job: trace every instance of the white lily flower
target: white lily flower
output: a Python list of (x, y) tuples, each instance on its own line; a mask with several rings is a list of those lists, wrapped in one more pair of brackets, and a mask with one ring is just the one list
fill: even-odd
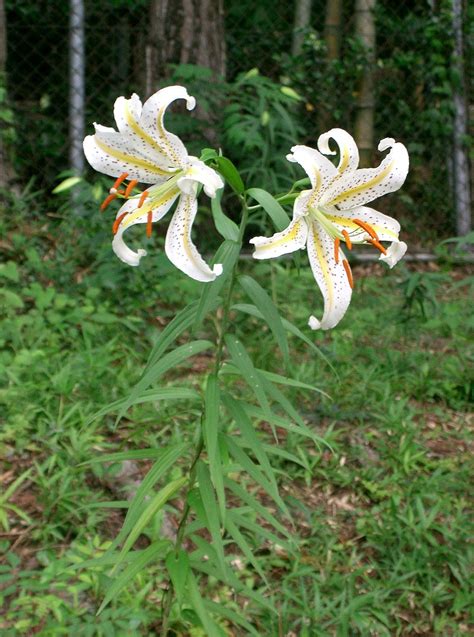
[[(117, 197), (126, 200), (118, 212), (113, 226), (114, 238), (112, 244), (113, 250), (120, 259), (131, 266), (138, 266), (141, 258), (147, 254), (143, 248), (133, 252), (123, 240), (124, 232), (133, 225), (146, 223), (146, 234), (150, 237), (153, 223), (158, 221), (167, 213), (179, 197), (179, 201), (168, 228), (165, 244), (165, 251), (171, 262), (179, 269), (194, 279), (205, 282), (214, 280), (222, 271), (222, 266), (218, 264), (211, 269), (201, 257), (191, 239), (192, 226), (197, 210), (197, 193), (200, 183), (209, 197), (215, 197), (216, 191), (224, 186), (222, 179), (216, 172), (195, 157), (189, 155), (182, 141), (164, 128), (164, 115), (167, 108), (174, 100), (184, 99), (188, 110), (192, 110), (196, 102), (183, 86), (171, 86), (158, 91), (143, 104), (135, 93), (129, 100), (121, 96), (115, 101), (114, 114), (118, 130), (95, 124), (95, 134), (87, 136), (84, 141), (84, 151), (87, 159), (95, 170), (117, 178), (101, 208), (103, 210)], [(142, 192), (136, 192), (136, 186), (138, 182), (152, 185)], [(120, 185), (127, 179), (131, 180), (125, 189), (119, 190)]]
[[(377, 197), (398, 190), (404, 183), (409, 168), (409, 158), (405, 146), (391, 138), (383, 139), (378, 146), (379, 151), (391, 149), (379, 166), (372, 169), (359, 169), (359, 155), (357, 146), (352, 136), (342, 129), (335, 128), (319, 136), (317, 150), (301, 145), (294, 146), (286, 159), (300, 164), (307, 173), (312, 185), (312, 189), (301, 192), (294, 202), (293, 218), (288, 227), (269, 238), (255, 237), (250, 242), (255, 245), (254, 259), (272, 258), (307, 247), (311, 267), (315, 278), (324, 298), (324, 312), (321, 319), (311, 316), (308, 323), (311, 328), (327, 330), (335, 326), (343, 317), (349, 305), (353, 287), (353, 278), (349, 264), (340, 246), (343, 241), (350, 251), (353, 244), (370, 244), (381, 252), (380, 259), (392, 267), (403, 257), (408, 246), (399, 239), (400, 226), (398, 221), (364, 205)], [(336, 142), (340, 155), (338, 167), (334, 166), (324, 155), (336, 154), (328, 148), (331, 138)], [(390, 247), (384, 248), (382, 241), (391, 243)]]

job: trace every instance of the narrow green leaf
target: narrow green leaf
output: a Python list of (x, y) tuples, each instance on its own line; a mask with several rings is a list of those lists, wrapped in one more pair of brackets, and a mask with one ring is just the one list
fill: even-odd
[(152, 490), (155, 485), (176, 462), (184, 453), (189, 447), (189, 443), (182, 443), (172, 447), (161, 449), (161, 455), (148, 472), (142, 481), (131, 503), (121, 530), (113, 542), (111, 548), (112, 549), (119, 545), (125, 537), (134, 527), (137, 524), (143, 508), (142, 506), (146, 498), (152, 494)]
[(75, 186), (84, 180), (80, 177), (76, 176), (72, 176), (64, 180), (59, 184), (52, 190), (52, 194), (58, 194), (67, 191)]
[(199, 328), (207, 314), (215, 308), (218, 304), (218, 296), (231, 275), (235, 264), (240, 254), (240, 244), (226, 239), (221, 245), (217, 251), (214, 260), (215, 263), (221, 263), (223, 268), (222, 274), (217, 277), (214, 281), (203, 286), (194, 321), (194, 330)]
[(276, 341), (283, 355), (286, 366), (289, 361), (289, 352), (287, 339), (285, 330), (283, 326), (281, 318), (277, 309), (267, 292), (252, 278), (246, 275), (241, 275), (238, 279), (239, 283), (261, 313), (272, 331)]
[(137, 404), (141, 404), (163, 400), (197, 400), (201, 398), (198, 392), (188, 388), (180, 387), (171, 387), (167, 388), (159, 388), (144, 391), (131, 402), (129, 398), (122, 398), (110, 403), (91, 416), (85, 423), (89, 423), (109, 413), (112, 413), (123, 408), (127, 403), (129, 407)]
[(239, 236), (239, 229), (236, 223), (224, 214), (221, 206), (222, 194), (223, 191), (221, 189), (211, 201), (211, 208), (214, 221), (217, 231), (227, 240), (237, 241)]
[(186, 476), (169, 483), (155, 495), (141, 514), (126, 539), (118, 557), (118, 561), (114, 569), (120, 564), (144, 529), (153, 517), (164, 505), (187, 481)]
[(278, 492), (278, 488), (271, 482), (265, 476), (260, 469), (234, 440), (232, 437), (225, 435), (224, 438), (227, 446), (231, 454), (243, 470), (247, 472), (249, 476), (267, 492), (270, 497), (274, 500), (277, 505), (285, 514), (289, 519), (291, 517), (286, 506)]
[(258, 202), (271, 218), (277, 230), (280, 231), (284, 230), (289, 224), (289, 217), (282, 207), (271, 194), (264, 190), (259, 188), (251, 188), (247, 190), (247, 194)]
[[(282, 323), (285, 329), (301, 340), (306, 344), (325, 361), (332, 370), (335, 371), (329, 360), (327, 358), (315, 344), (297, 327), (285, 318), (282, 318)], [(231, 309), (251, 315), (257, 318), (263, 319), (264, 317), (258, 308), (250, 304), (234, 304)]]
[(219, 432), (219, 415), (220, 395), (218, 381), (216, 376), (213, 374), (208, 377), (205, 398), (205, 417), (203, 423), (203, 431), (205, 444), (208, 456), (211, 480), (216, 491), (222, 523), (224, 523), (225, 517), (225, 506), (226, 508), (223, 480), (222, 464), (220, 450), (218, 442)]
[(197, 340), (178, 347), (161, 358), (146, 370), (137, 384), (132, 389), (130, 395), (126, 398), (122, 407), (117, 417), (117, 423), (134, 401), (140, 396), (141, 392), (145, 390), (161, 376), (170, 369), (174, 368), (189, 358), (207, 349), (214, 347), (212, 342), (204, 340)]
[(242, 436), (260, 464), (268, 479), (273, 485), (277, 490), (277, 482), (272, 468), (267, 456), (251, 422), (247, 414), (240, 404), (226, 393), (223, 397), (224, 404), (234, 419), (239, 429)]
[(200, 620), (207, 636), (208, 637), (223, 637), (223, 635), (211, 618), (207, 612), (194, 575), (190, 570), (188, 577), (188, 582), (187, 589), (188, 587), (189, 600)]
[(239, 527), (247, 528), (251, 533), (264, 538), (274, 545), (280, 546), (289, 553), (293, 553), (293, 549), (290, 544), (267, 529), (261, 526), (249, 518), (233, 509), (228, 512), (229, 518)]
[(126, 587), (137, 574), (141, 572), (169, 546), (169, 540), (163, 540), (154, 543), (142, 551), (137, 552), (137, 556), (133, 559), (120, 575), (112, 583), (108, 589), (103, 601), (97, 613), (98, 616), (110, 602), (115, 597), (120, 593), (122, 589)]
[(286, 528), (269, 512), (267, 508), (262, 505), (248, 490), (243, 488), (240, 484), (229, 478), (225, 478), (225, 485), (238, 497), (249, 506), (251, 507), (254, 512), (264, 519), (278, 531), (285, 536), (288, 540), (292, 540), (292, 537)]
[(218, 156), (215, 160), (217, 164), (217, 169), (225, 179), (234, 191), (238, 194), (242, 194), (245, 190), (245, 186), (241, 177), (237, 169), (230, 159), (222, 156)]
[(197, 465), (197, 476), (199, 484), (199, 490), (204, 508), (208, 524), (208, 528), (212, 538), (218, 561), (223, 573), (226, 573), (226, 568), (221, 530), (219, 519), (217, 512), (217, 503), (214, 495), (214, 491), (207, 466), (200, 460)]
[(241, 373), (242, 377), (252, 390), (263, 410), (270, 416), (271, 412), (270, 406), (265, 392), (261, 376), (254, 366), (246, 350), (239, 340), (234, 336), (226, 335), (225, 340), (228, 350), (234, 363)]
[(161, 458), (164, 454), (167, 448), (148, 448), (144, 449), (117, 452), (105, 454), (95, 457), (77, 465), (77, 466), (81, 466), (95, 463), (110, 462), (120, 462), (126, 460), (141, 460)]
[(208, 600), (204, 600), (204, 603), (207, 609), (212, 612), (223, 617), (237, 625), (242, 626), (247, 632), (247, 633), (256, 637), (261, 637), (261, 633), (256, 630), (243, 616), (221, 604)]
[(279, 416), (272, 412), (270, 417), (272, 422), (271, 423), (269, 421), (267, 414), (261, 409), (249, 403), (242, 404), (242, 405), (249, 416), (255, 417), (261, 421), (271, 424), (275, 426), (311, 439), (318, 447), (324, 445), (329, 448), (330, 448), (327, 442), (318, 436), (305, 425), (301, 426), (293, 423), (286, 418)]
[(226, 529), (234, 541), (240, 549), (247, 560), (253, 566), (264, 582), (268, 585), (268, 582), (258, 560), (254, 555), (247, 541), (238, 528), (231, 519), (227, 518), (226, 523)]
[(189, 559), (187, 553), (180, 549), (177, 554), (174, 550), (167, 555), (165, 563), (180, 605), (183, 603), (186, 585), (189, 572)]
[(320, 389), (312, 385), (284, 376), (265, 370), (259, 369), (257, 370), (267, 379), (273, 383), (275, 383), (316, 392), (321, 394), (325, 397), (331, 400), (331, 397), (327, 393)]
[(144, 372), (158, 360), (164, 353), (169, 346), (185, 331), (190, 328), (194, 321), (198, 305), (198, 301), (194, 301), (181, 310), (166, 326), (158, 336), (149, 355), (147, 363)]

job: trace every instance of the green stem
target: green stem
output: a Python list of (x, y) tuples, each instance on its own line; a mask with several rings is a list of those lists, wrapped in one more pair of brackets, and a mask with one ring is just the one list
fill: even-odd
[[(188, 503), (188, 497), (195, 484), (196, 478), (197, 464), (204, 448), (204, 440), (201, 420), (198, 440), (195, 453), (190, 467), (188, 480), (184, 497), (184, 507), (178, 527), (175, 543), (174, 550), (177, 555), (181, 549), (185, 534), (186, 526), (190, 511), (190, 507)], [(228, 323), (230, 306), (235, 282), (238, 264), (238, 258), (232, 271), (228, 288), (223, 304), (223, 313), (221, 327), (217, 342), (216, 351), (215, 375), (219, 373), (221, 367), (224, 347), (224, 339)], [(167, 637), (169, 626), (169, 620), (174, 594), (172, 582), (170, 581), (162, 603), (163, 609), (162, 624), (160, 637)], [(242, 196), (242, 215), (239, 230), (238, 243), (242, 246), (246, 226), (248, 221), (249, 211), (245, 196)]]

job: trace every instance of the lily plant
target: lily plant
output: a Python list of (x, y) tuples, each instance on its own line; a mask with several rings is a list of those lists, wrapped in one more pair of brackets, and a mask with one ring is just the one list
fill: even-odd
[[(114, 104), (114, 114), (118, 130), (94, 123), (95, 134), (86, 137), (83, 145), (87, 160), (95, 170), (117, 178), (101, 208), (104, 211), (115, 198), (125, 201), (117, 213), (113, 228), (114, 238), (112, 244), (115, 254), (128, 265), (138, 266), (141, 258), (147, 254), (144, 249), (132, 250), (125, 242), (123, 236), (128, 229), (137, 224), (146, 224), (146, 233), (149, 238), (152, 232), (152, 224), (162, 219), (179, 198), (178, 204), (168, 227), (165, 243), (165, 251), (170, 261), (179, 269), (192, 278), (204, 282), (212, 281), (223, 271), (219, 263), (211, 269), (203, 259), (191, 239), (192, 226), (197, 210), (197, 198), (199, 186), (203, 186), (205, 193), (212, 199), (224, 184), (219, 174), (197, 158), (189, 155), (182, 141), (175, 135), (167, 131), (164, 125), (164, 116), (167, 108), (174, 100), (185, 99), (187, 109), (192, 111), (197, 101), (181, 86), (170, 86), (156, 92), (143, 105), (136, 93), (129, 99), (120, 96)], [(139, 183), (152, 185), (141, 192), (136, 190)], [(128, 178), (128, 185), (119, 189)]]
[[(101, 207), (104, 211), (115, 199), (123, 201), (113, 224), (113, 249), (121, 260), (136, 267), (146, 252), (142, 249), (135, 251), (125, 244), (123, 234), (132, 226), (146, 223), (146, 234), (177, 203), (166, 235), (165, 250), (171, 262), (186, 274), (210, 285), (202, 286), (199, 302), (191, 302), (177, 313), (156, 338), (144, 371), (128, 395), (101, 409), (94, 417), (119, 411), (117, 423), (129, 408), (142, 402), (186, 401), (191, 426), (179, 432), (178, 442), (171, 436), (159, 436), (159, 448), (106, 454), (104, 461), (145, 458), (154, 462), (128, 507), (121, 531), (99, 561), (113, 566), (110, 577), (116, 576), (105, 595), (99, 612), (151, 563), (159, 562), (163, 579), (159, 637), (193, 632), (195, 628), (209, 637), (221, 637), (224, 621), (239, 626), (239, 631), (258, 637), (262, 632), (245, 607), (233, 609), (244, 597), (271, 614), (276, 611), (260, 550), (262, 545), (279, 546), (289, 560), (296, 559), (296, 525), (281, 524), (280, 518), (291, 519), (291, 513), (277, 486), (285, 475), (272, 467), (272, 454), (280, 455), (287, 463), (308, 465), (288, 450), (273, 449), (280, 431), (287, 431), (319, 449), (328, 442), (311, 428), (280, 387), (324, 393), (318, 388), (291, 377), (288, 332), (323, 355), (297, 326), (282, 318), (273, 299), (256, 279), (239, 272), (241, 252), (251, 211), (262, 208), (281, 229), (289, 220), (276, 199), (262, 188), (247, 188), (232, 162), (209, 148), (203, 156), (208, 164), (188, 154), (183, 142), (164, 128), (165, 109), (176, 99), (184, 99), (189, 111), (196, 103), (183, 86), (171, 86), (157, 92), (142, 105), (137, 95), (117, 98), (114, 111), (118, 131), (95, 124), (95, 133), (83, 141), (87, 159), (95, 169), (117, 179)], [(392, 266), (405, 254), (406, 244), (399, 240), (399, 223), (364, 204), (401, 187), (409, 170), (406, 147), (390, 138), (381, 141), (379, 151), (390, 150), (377, 169), (359, 169), (359, 153), (352, 136), (337, 127), (320, 136), (317, 150), (301, 145), (294, 146), (288, 159), (304, 167), (313, 187), (294, 195), (294, 188), (281, 198), (294, 198), (293, 218), (286, 229), (270, 237), (252, 238), (256, 259), (272, 258), (307, 247), (312, 270), (325, 299), (322, 319), (311, 316), (308, 324), (314, 329), (331, 329), (341, 320), (350, 302), (353, 284), (352, 272), (341, 245), (350, 250), (355, 243), (369, 244), (379, 251), (381, 259)], [(213, 198), (226, 180), (241, 208), (239, 225), (225, 214), (218, 196), (211, 207), (217, 231), (224, 238), (215, 259), (224, 263), (210, 268), (192, 243), (191, 234), (200, 186)], [(280, 351), (268, 357), (278, 365), (273, 372), (254, 365), (254, 349), (245, 348), (246, 329), (232, 317), (238, 312), (266, 324), (262, 338), (272, 338)], [(182, 503), (172, 508), (176, 533), (153, 539), (145, 549), (131, 550), (161, 509), (173, 500)], [(203, 367), (201, 382), (181, 386), (179, 373), (164, 381), (165, 373), (205, 350), (208, 362)], [(236, 590), (232, 609), (205, 598), (211, 578), (219, 583), (219, 590)], [(254, 586), (238, 576), (233, 566), (241, 560), (252, 566)], [(331, 139), (337, 144), (340, 155), (337, 167), (329, 160)], [(193, 339), (209, 316), (206, 332), (211, 340)], [(140, 192), (139, 182), (150, 185)]]
[[(318, 150), (302, 145), (293, 146), (287, 160), (301, 164), (310, 179), (312, 188), (301, 192), (295, 200), (292, 220), (286, 229), (268, 238), (259, 236), (250, 240), (255, 247), (254, 258), (259, 259), (273, 258), (306, 248), (313, 274), (324, 298), (324, 312), (321, 320), (311, 315), (308, 322), (310, 328), (327, 330), (334, 327), (343, 317), (350, 303), (354, 283), (350, 266), (341, 247), (341, 241), (349, 251), (354, 244), (368, 244), (380, 251), (380, 259), (392, 267), (402, 258), (408, 246), (399, 239), (400, 225), (396, 220), (365, 205), (380, 196), (398, 190), (403, 184), (408, 173), (409, 159), (405, 146), (391, 138), (382, 139), (378, 147), (378, 151), (391, 150), (376, 169), (359, 168), (359, 154), (357, 146), (352, 136), (342, 129), (335, 128), (319, 136)], [(324, 155), (335, 155), (328, 145), (331, 139), (335, 141), (339, 149), (340, 157), (337, 167)], [(391, 242), (387, 248), (381, 242)]]

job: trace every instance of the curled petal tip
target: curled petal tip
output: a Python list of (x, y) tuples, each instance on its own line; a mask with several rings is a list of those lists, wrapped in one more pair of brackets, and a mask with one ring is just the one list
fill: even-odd
[(291, 162), (295, 163), (297, 161), (292, 153), (290, 153), (286, 155), (286, 159)]
[(321, 322), (312, 315), (309, 318), (308, 322), (308, 326), (313, 330), (316, 330), (321, 329)]
[(405, 254), (407, 250), (407, 245), (404, 241), (397, 242), (392, 243), (388, 249), (386, 254), (380, 254), (379, 260), (386, 262), (390, 268), (393, 268), (400, 260)]
[(393, 147), (396, 143), (394, 138), (384, 138), (379, 142), (378, 149), (381, 152), (388, 149), (389, 148)]
[(186, 99), (186, 106), (187, 110), (192, 110), (195, 108), (196, 104), (196, 99), (192, 96), (188, 95), (188, 96)]
[(216, 277), (222, 274), (223, 270), (223, 268), (222, 264), (215, 264), (213, 267), (213, 271), (216, 276)]

